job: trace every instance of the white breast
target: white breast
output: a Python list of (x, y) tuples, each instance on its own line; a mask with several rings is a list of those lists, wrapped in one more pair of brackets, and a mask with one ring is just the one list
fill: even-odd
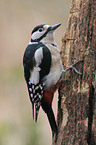
[(62, 62), (60, 56), (60, 49), (59, 51), (58, 47), (55, 47), (50, 44), (46, 44), (50, 51), (51, 51), (52, 59), (52, 63), (51, 67), (50, 72), (47, 76), (44, 77), (44, 81), (46, 85), (47, 89), (49, 89), (55, 85), (59, 80), (62, 74), (62, 68), (63, 70)]

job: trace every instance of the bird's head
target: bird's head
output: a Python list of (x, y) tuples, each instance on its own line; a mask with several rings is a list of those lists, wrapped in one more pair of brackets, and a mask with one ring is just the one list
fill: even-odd
[(56, 29), (62, 24), (60, 23), (58, 24), (56, 24), (52, 26), (44, 24), (36, 26), (33, 30), (31, 34), (31, 42), (35, 42), (42, 41), (50, 42), (54, 41), (54, 35), (53, 34)]

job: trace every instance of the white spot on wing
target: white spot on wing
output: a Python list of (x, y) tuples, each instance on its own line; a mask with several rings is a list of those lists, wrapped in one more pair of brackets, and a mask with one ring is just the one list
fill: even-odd
[(39, 74), (40, 70), (41, 70), (39, 66), (40, 65), (43, 58), (43, 51), (41, 46), (40, 48), (36, 50), (34, 57), (35, 57), (36, 65), (33, 69), (31, 73), (30, 80), (30, 82), (36, 85), (38, 82), (39, 84), (39, 77), (40, 79)]
[(39, 73), (40, 69), (37, 65), (37, 67), (34, 67), (33, 71), (31, 73), (30, 82), (36, 85), (38, 82), (39, 84)]
[(36, 64), (39, 65), (40, 64), (43, 58), (43, 51), (41, 46), (40, 48), (36, 50), (35, 54), (34, 58), (35, 56)]

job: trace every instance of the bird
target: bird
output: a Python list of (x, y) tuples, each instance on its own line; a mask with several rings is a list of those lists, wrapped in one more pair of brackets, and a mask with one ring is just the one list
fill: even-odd
[(54, 34), (56, 29), (62, 24), (60, 23), (54, 25), (42, 24), (37, 26), (33, 29), (31, 34), (31, 38), (27, 47), (25, 50), (23, 58), (24, 74), (25, 80), (27, 85), (29, 96), (32, 105), (33, 117), (33, 121), (34, 119), (36, 123), (37, 122), (39, 110), (40, 108), (41, 107), (46, 114), (48, 118), (52, 132), (53, 137), (55, 133), (55, 142), (57, 141), (58, 133), (58, 128), (55, 119), (54, 113), (52, 107), (52, 103), (54, 96), (54, 94), (59, 87), (62, 79), (63, 74), (69, 70), (70, 69), (74, 69), (76, 73), (80, 74), (74, 66), (75, 65), (80, 61), (77, 61), (68, 68), (65, 71), (63, 68), (62, 62), (60, 54), (60, 50), (54, 38)]

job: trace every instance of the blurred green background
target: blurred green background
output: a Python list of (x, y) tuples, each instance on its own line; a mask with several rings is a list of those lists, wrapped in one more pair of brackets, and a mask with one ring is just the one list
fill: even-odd
[[(23, 71), (22, 60), (24, 51), (30, 39), (30, 35), (33, 28), (37, 25), (43, 23), (53, 25), (59, 23), (63, 23), (58, 29), (55, 34), (57, 43), (61, 49), (61, 41), (67, 24), (71, 0), (47, 0), (49, 1), (43, 0), (0, 0), (0, 145), (51, 145), (51, 130), (46, 116), (44, 112), (40, 108), (38, 123), (34, 123), (32, 120), (31, 104), (30, 103), (26, 86), (23, 75)], [(57, 97), (55, 97), (53, 104), (54, 111), (56, 117), (57, 109)]]

